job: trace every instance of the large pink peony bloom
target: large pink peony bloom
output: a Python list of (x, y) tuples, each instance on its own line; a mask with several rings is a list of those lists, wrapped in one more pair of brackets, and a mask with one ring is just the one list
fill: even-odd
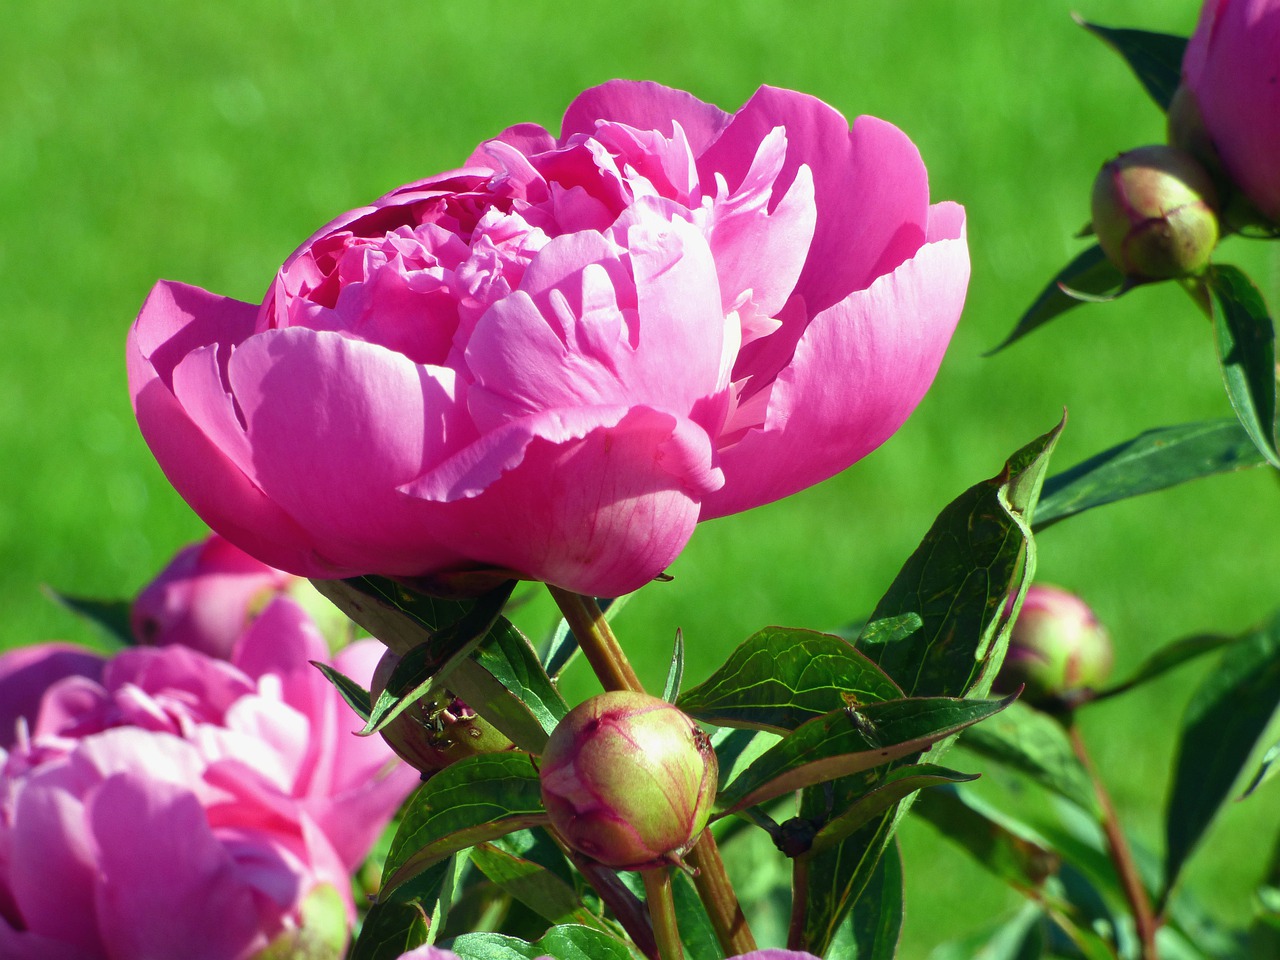
[(293, 576), (263, 564), (216, 534), (179, 552), (160, 574), (137, 597), (132, 608), (132, 629), (139, 643), (161, 646), (180, 644), (222, 659), (231, 659), (235, 643), (243, 637), (252, 619), (276, 597), (297, 581)]
[[(417, 779), (413, 770), (396, 762), (381, 741), (354, 737), (355, 717), (308, 659), (329, 659), (323, 639), (295, 601), (280, 596), (253, 622), (229, 663), (179, 645), (125, 650), (106, 660), (54, 643), (0, 656), (0, 898), (0, 955), (10, 960), (132, 960), (143, 956), (227, 960), (252, 956), (273, 940), (298, 936), (303, 906), (313, 894), (327, 892), (354, 918), (349, 877)], [(371, 641), (348, 648), (335, 659), (338, 669), (367, 681), (381, 648)]]
[(1182, 64), (1183, 83), (1194, 96), (1207, 131), (1227, 173), (1249, 199), (1272, 221), (1280, 222), (1280, 72), (1280, 2), (1276, 0), (1206, 0)]
[(682, 549), (697, 522), (772, 501), (830, 477), (876, 448), (902, 424), (932, 382), (961, 310), (969, 271), (962, 207), (929, 203), (926, 172), (915, 147), (897, 128), (869, 116), (849, 123), (831, 107), (799, 93), (762, 87), (735, 115), (653, 83), (614, 81), (581, 94), (569, 107), (558, 139), (533, 124), (516, 126), (480, 146), (463, 168), (406, 186), (323, 227), (283, 264), (260, 307), (166, 281), (152, 290), (128, 338), (130, 381), (141, 430), (171, 482), (213, 529), (269, 564), (307, 576), (424, 575), (489, 566), (606, 597), (632, 591), (662, 571)]

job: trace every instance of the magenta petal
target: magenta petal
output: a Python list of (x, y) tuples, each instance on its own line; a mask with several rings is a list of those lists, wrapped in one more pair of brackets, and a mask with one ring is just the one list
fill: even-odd
[(227, 960), (238, 957), (265, 932), (250, 890), (236, 875), (235, 864), (210, 830), (198, 798), (181, 788), (129, 775), (117, 775), (102, 783), (91, 799), (86, 813), (97, 845), (97, 866), (100, 876), (96, 892), (97, 921), (112, 957), (182, 957), (186, 960)]
[(0, 749), (10, 749), (13, 745), (18, 718), (26, 718), (29, 728), (35, 727), (41, 701), (47, 689), (65, 677), (78, 676), (97, 681), (102, 674), (104, 659), (98, 654), (66, 643), (45, 643), (8, 651), (0, 656)]
[(813, 172), (817, 222), (813, 243), (796, 291), (815, 314), (842, 300), (850, 291), (865, 288), (874, 278), (895, 268), (913, 254), (923, 240), (928, 204), (927, 174), (917, 149), (901, 131), (889, 123), (865, 115), (856, 119), (851, 130), (842, 114), (815, 98), (789, 90), (761, 87), (734, 117), (732, 123), (699, 161), (699, 169), (706, 181), (717, 171), (725, 175), (732, 189), (746, 175), (759, 143), (778, 125), (786, 129), (787, 160), (774, 188), (776, 198), (792, 183), (803, 163)]
[(641, 130), (656, 130), (669, 137), (674, 133), (673, 120), (682, 127), (695, 154), (702, 152), (730, 122), (730, 115), (688, 93), (648, 81), (612, 80), (581, 93), (567, 108), (562, 123), (561, 144), (575, 133), (593, 133), (599, 119), (620, 122)]
[(229, 372), (233, 392), (247, 423), (256, 476), (265, 493), (312, 535), (316, 559), (298, 573), (336, 577), (375, 570), (388, 574), (415, 574), (449, 565), (458, 556), (433, 536), (422, 512), (396, 492), (396, 488), (419, 474), (425, 463), (449, 453), (445, 443), (464, 431), (450, 373), (418, 365), (381, 347), (348, 339), (330, 332), (293, 328), (260, 334), (241, 345), (231, 357)]
[[(901, 426), (932, 383), (961, 311), (970, 268), (963, 233), (923, 246), (917, 255), (898, 269), (814, 318), (798, 343), (791, 364), (781, 372), (771, 389), (764, 426), (749, 430), (738, 443), (720, 452), (726, 479), (725, 487), (705, 500), (701, 520), (727, 515), (781, 498), (830, 477), (870, 453)], [(957, 207), (951, 204), (937, 211), (938, 227), (962, 228)]]

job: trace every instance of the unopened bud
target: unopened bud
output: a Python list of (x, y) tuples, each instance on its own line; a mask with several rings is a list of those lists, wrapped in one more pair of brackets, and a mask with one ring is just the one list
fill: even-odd
[(615, 869), (647, 869), (678, 861), (694, 843), (709, 818), (716, 791), (718, 765), (708, 737), (685, 713), (663, 700), (642, 693), (613, 691), (592, 698), (572, 710), (551, 734), (540, 764), (542, 798), (553, 825), (572, 848)]
[(1029, 588), (1013, 630), (1007, 655), (995, 685), (999, 691), (1010, 692), (1025, 684), (1023, 699), (1034, 705), (1060, 704), (1068, 702), (1082, 691), (1095, 688), (1105, 681), (1112, 667), (1113, 653), (1109, 636), (1092, 611), (1079, 597), (1058, 587), (1036, 584)]
[[(426, 777), (467, 756), (499, 752), (514, 749), (512, 741), (480, 716), (465, 702), (446, 691), (442, 691), (437, 695), (424, 698), (407, 708), (382, 729), (381, 735), (394, 752)], [(375, 700), (384, 689), (400, 657), (389, 650), (378, 663), (373, 679), (371, 693)]]
[(1219, 238), (1218, 197), (1211, 177), (1191, 154), (1173, 147), (1153, 145), (1123, 153), (1103, 166), (1094, 183), (1092, 195), (1093, 229), (1106, 256), (1128, 277), (1135, 280), (1158, 280), (1196, 275), (1204, 269)]

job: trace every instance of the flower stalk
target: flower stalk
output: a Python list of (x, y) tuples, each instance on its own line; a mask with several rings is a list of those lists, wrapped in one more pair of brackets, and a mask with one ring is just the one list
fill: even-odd
[[(643, 687), (594, 598), (571, 592), (548, 584), (548, 589), (561, 611), (598, 678), (606, 690), (627, 690), (644, 693)], [(756, 950), (756, 945), (728, 876), (711, 832), (705, 829), (686, 859), (694, 871), (695, 887), (726, 955), (735, 955)]]
[(642, 872), (649, 912), (657, 942), (661, 960), (684, 960), (684, 953), (678, 930), (672, 888), (671, 867), (663, 867)]

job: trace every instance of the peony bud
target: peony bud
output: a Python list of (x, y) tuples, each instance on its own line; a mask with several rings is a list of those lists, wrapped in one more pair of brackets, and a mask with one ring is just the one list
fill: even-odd
[(995, 685), (997, 689), (1010, 692), (1025, 684), (1023, 699), (1033, 704), (1042, 705), (1071, 700), (1072, 695), (1100, 685), (1111, 672), (1113, 653), (1109, 635), (1090, 609), (1079, 597), (1058, 587), (1036, 584), (1029, 589), (1012, 632), (1009, 650)]
[[(423, 774), (423, 779), (464, 757), (514, 749), (512, 741), (480, 716), (462, 700), (442, 690), (439, 695), (421, 700), (402, 712), (381, 731), (382, 737), (397, 755)], [(388, 650), (379, 662), (371, 684), (374, 700), (382, 691), (401, 657)]]
[(1220, 235), (1217, 214), (1218, 197), (1210, 176), (1191, 154), (1173, 147), (1153, 145), (1123, 153), (1103, 165), (1094, 183), (1092, 195), (1093, 229), (1107, 257), (1129, 278), (1141, 281), (1160, 280), (1195, 275), (1204, 269)]
[(718, 764), (707, 735), (683, 712), (661, 699), (637, 692), (614, 691), (593, 697), (572, 710), (553, 731), (543, 755), (540, 772), (543, 800), (553, 825), (571, 847), (608, 866), (626, 870), (646, 869), (677, 861), (690, 848), (708, 820), (716, 790)]

